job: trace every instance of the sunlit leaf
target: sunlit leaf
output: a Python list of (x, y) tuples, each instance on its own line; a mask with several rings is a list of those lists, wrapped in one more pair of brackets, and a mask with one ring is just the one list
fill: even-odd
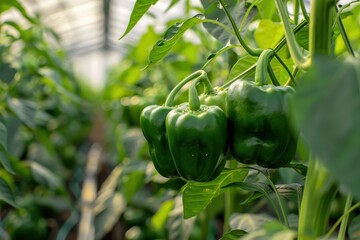
[(160, 231), (165, 227), (166, 221), (170, 212), (174, 206), (174, 202), (173, 200), (169, 200), (164, 202), (163, 202), (160, 208), (156, 213), (151, 219), (151, 224), (154, 228), (155, 230)]
[(230, 184), (234, 182), (240, 182), (244, 180), (248, 173), (248, 169), (235, 169), (233, 170), (224, 170), (217, 178), (212, 181), (208, 182), (189, 182), (184, 186), (183, 191), (184, 219), (189, 218), (198, 214), (208, 206), (214, 198), (218, 196), (225, 191), (222, 187)]
[[(238, 76), (247, 69), (251, 67), (255, 64), (256, 64), (258, 58), (253, 56), (247, 55), (246, 55), (242, 57), (238, 59), (238, 60), (233, 66), (228, 77), (229, 81), (231, 79), (233, 79)], [(254, 73), (247, 77), (250, 79), (254, 77), (255, 70)]]
[(120, 38), (120, 39), (127, 35), (126, 34), (130, 32), (137, 23), (148, 10), (151, 6), (151, 5), (155, 5), (158, 1), (159, 0), (136, 0), (130, 18), (128, 25), (124, 33)]
[(204, 18), (203, 15), (199, 14), (189, 19), (182, 23), (178, 23), (170, 27), (165, 34), (163, 39), (158, 41), (154, 47), (152, 49), (150, 53), (149, 60), (149, 64), (153, 64), (159, 61), (167, 55), (168, 53), (176, 43), (183, 35), (188, 29), (202, 22)]
[(257, 1), (257, 3), (255, 4), (259, 12), (261, 19), (265, 19), (278, 20), (278, 16), (276, 15), (277, 9), (276, 11), (276, 6), (274, 1), (262, 0), (261, 1)]
[(17, 206), (14, 195), (13, 194), (10, 187), (6, 181), (0, 177), (0, 200), (4, 201), (14, 207), (16, 207)]
[(360, 199), (360, 189), (358, 186), (358, 174), (360, 171), (360, 150), (359, 146), (360, 132), (360, 97), (359, 93), (360, 75), (359, 71), (360, 67), (359, 62), (352, 62), (340, 61), (330, 57), (318, 57), (314, 62), (313, 66), (303, 78), (297, 89), (297, 93), (293, 108), (296, 122), (314, 154), (322, 161), (328, 169), (331, 175), (350, 189), (357, 198)]
[(261, 48), (265, 49), (274, 47), (284, 35), (284, 29), (281, 23), (276, 23), (270, 20), (266, 19), (262, 19), (261, 21), (260, 19), (259, 25), (256, 29), (254, 33), (254, 35), (257, 45)]

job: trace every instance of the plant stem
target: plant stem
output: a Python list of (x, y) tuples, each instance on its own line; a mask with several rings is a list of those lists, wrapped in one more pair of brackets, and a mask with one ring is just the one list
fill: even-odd
[(274, 86), (279, 86), (281, 85), (278, 81), (271, 65), (270, 66), (270, 62), (269, 64), (268, 62), (267, 71), (270, 77), (271, 81)]
[(301, 10), (304, 18), (306, 21), (307, 22), (309, 22), (309, 17), (307, 13), (306, 6), (305, 8), (304, 0), (298, 0), (298, 1), (300, 5)]
[(332, 17), (331, 18), (332, 11), (335, 5), (335, 0), (313, 0), (311, 3), (311, 17), (310, 21), (309, 44), (310, 57), (313, 61), (315, 55), (330, 55), (331, 43)]
[[(233, 212), (234, 208), (234, 203), (235, 189), (233, 188), (228, 188), (226, 192), (224, 194), (224, 200), (225, 204), (224, 209), (224, 220), (223, 233), (225, 233), (231, 230), (230, 223), (230, 217)], [(235, 160), (231, 160), (233, 161), (228, 161), (229, 168), (232, 169), (236, 168), (238, 164)]]
[[(348, 213), (346, 216), (346, 217), (343, 218), (341, 222), (340, 228), (338, 236), (338, 240), (340, 240), (345, 239), (346, 231), (348, 223), (349, 217)], [(347, 197), (347, 200), (345, 205), (344, 212), (345, 213), (350, 209), (352, 204), (352, 200), (353, 198), (351, 193), (349, 193)]]
[(279, 13), (281, 19), (285, 29), (285, 34), (287, 41), (289, 50), (294, 62), (296, 66), (302, 69), (307, 69), (310, 65), (310, 59), (303, 56), (303, 55), (297, 42), (296, 41), (295, 36), (292, 29), (291, 28), (290, 24), (286, 7), (282, 1), (283, 0), (275, 0), (275, 3)]
[(262, 50), (257, 48), (255, 49), (247, 45), (241, 36), (241, 35), (237, 26), (232, 16), (229, 12), (227, 7), (223, 0), (218, 0), (224, 10), (224, 11), (228, 18), (232, 26), (236, 36), (238, 40), (241, 45), (245, 50), (247, 53), (253, 56), (258, 56), (261, 54)]
[(298, 240), (313, 240), (324, 234), (325, 234), (330, 212), (330, 207), (337, 188), (335, 184), (331, 179), (327, 170), (320, 162), (320, 161), (312, 156), (309, 161), (308, 172), (306, 177), (304, 191), (300, 209), (298, 233)]
[[(310, 156), (308, 171), (306, 178), (299, 218), (298, 239), (301, 240), (315, 239), (324, 234), (325, 234), (329, 218), (331, 204), (337, 190), (337, 187), (335, 183), (330, 177), (328, 170), (323, 166), (319, 159), (317, 159), (313, 156)], [(323, 55), (331, 55), (331, 45), (330, 47), (332, 21), (331, 14), (335, 5), (334, 0), (312, 0), (311, 5), (310, 31), (309, 35), (310, 43), (309, 49), (312, 62), (316, 56)]]
[(294, 23), (297, 24), (298, 24), (299, 20), (299, 4), (298, 0), (294, 0)]
[(276, 58), (279, 62), (284, 68), (285, 70), (288, 74), (292, 82), (295, 82), (295, 79), (291, 71), (290, 70), (281, 58), (275, 51), (274, 54)]
[[(234, 82), (239, 79), (244, 78), (252, 74), (256, 67), (256, 63), (244, 71), (240, 74), (233, 78), (227, 82), (221, 87), (226, 88), (229, 86)], [(284, 36), (276, 45), (273, 50), (274, 52), (278, 52), (286, 43), (286, 39)], [(303, 27), (307, 25), (307, 22), (304, 20), (298, 24), (293, 30), (294, 33), (296, 33), (302, 29)]]
[(257, 66), (255, 72), (255, 84), (260, 85), (258, 86), (266, 85), (268, 82), (267, 71), (267, 67), (271, 59), (274, 55), (274, 51), (271, 49), (266, 49), (268, 50), (264, 50), (260, 56), (257, 62)]
[(181, 89), (181, 88), (189, 82), (201, 76), (206, 76), (206, 72), (202, 70), (199, 70), (191, 74), (185, 78), (179, 83), (175, 86), (168, 96), (165, 102), (165, 106), (174, 106), (174, 101), (175, 97), (177, 94)]

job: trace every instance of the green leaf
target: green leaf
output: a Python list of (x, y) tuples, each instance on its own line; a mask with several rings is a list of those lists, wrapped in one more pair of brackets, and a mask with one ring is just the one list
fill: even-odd
[(186, 219), (197, 215), (198, 214), (209, 205), (214, 198), (218, 196), (225, 191), (222, 187), (230, 184), (234, 182), (239, 182), (244, 180), (248, 173), (248, 169), (235, 169), (233, 170), (224, 170), (217, 178), (212, 181), (208, 182), (189, 182), (182, 188), (183, 194), (184, 216), (185, 220)]
[(143, 187), (145, 182), (145, 176), (146, 178), (145, 172), (135, 171), (125, 176), (123, 180), (124, 192), (125, 199), (128, 201), (132, 200), (131, 199), (137, 191)]
[[(230, 22), (224, 11), (219, 4), (218, 0), (201, 0), (202, 5), (205, 10), (205, 15), (206, 19), (211, 19), (219, 22), (226, 25), (229, 29), (233, 29)], [(222, 27), (218, 25), (211, 23), (203, 23), (205, 29), (214, 37), (218, 40), (225, 45), (230, 41), (233, 44), (237, 43), (236, 37), (228, 32)], [(235, 23), (240, 24), (247, 10), (245, 6), (245, 1), (231, 0), (224, 0), (224, 2), (231, 15), (234, 19)], [(243, 37), (246, 32), (248, 24), (250, 23), (252, 19), (256, 14), (257, 11), (254, 7), (246, 20), (243, 30), (242, 35)]]
[(284, 33), (284, 29), (281, 23), (276, 23), (268, 19), (264, 19), (260, 20), (259, 25), (256, 29), (254, 33), (254, 37), (258, 47), (265, 49), (269, 48), (273, 48), (280, 40), (283, 37)]
[(295, 34), (295, 37), (299, 45), (306, 50), (310, 49), (309, 48), (309, 25), (306, 25), (299, 31)]
[(158, 1), (159, 0), (136, 0), (134, 7), (132, 11), (128, 25), (124, 33), (120, 38), (120, 39), (127, 35), (127, 33), (129, 33), (137, 23), (148, 10), (151, 6), (151, 5), (155, 5)]
[(160, 208), (156, 213), (156, 214), (152, 216), (151, 220), (151, 224), (154, 228), (156, 231), (160, 231), (165, 228), (166, 221), (170, 212), (174, 206), (174, 202), (173, 200), (169, 200), (164, 202), (163, 202)]
[(199, 23), (203, 22), (204, 18), (203, 15), (199, 14), (182, 23), (178, 23), (172, 26), (167, 30), (163, 39), (158, 41), (152, 49), (150, 53), (149, 60), (149, 65), (157, 62), (164, 58), (176, 43), (188, 29)]
[(10, 162), (8, 158), (7, 147), (7, 129), (5, 125), (3, 124), (1, 120), (0, 121), (0, 162), (5, 169), (9, 172), (13, 174), (14, 174), (14, 172), (11, 166)]
[(16, 69), (12, 67), (9, 63), (5, 63), (5, 62), (0, 64), (0, 71), (1, 75), (0, 76), (0, 80), (1, 80), (8, 84), (11, 83), (16, 73)]
[(257, 1), (259, 2), (255, 4), (257, 6), (259, 13), (259, 14), (261, 17), (261, 19), (266, 19), (277, 20), (278, 18), (276, 14), (274, 13), (278, 12), (276, 10), (276, 6), (274, 1), (262, 0), (261, 1)]
[(313, 66), (303, 78), (297, 89), (297, 94), (293, 105), (295, 122), (300, 129), (311, 150), (325, 165), (332, 176), (349, 188), (356, 198), (360, 200), (360, 192), (358, 174), (360, 171), (360, 150), (359, 146), (360, 132), (360, 97), (359, 92), (360, 74), (359, 72), (360, 66), (359, 62), (341, 61), (331, 57), (319, 57), (314, 60)]
[(291, 168), (293, 169), (300, 174), (304, 176), (306, 176), (307, 172), (307, 166), (306, 166), (302, 164), (289, 164), (289, 165), (285, 167), (287, 168)]
[[(289, 75), (284, 68), (285, 67), (276, 60), (278, 59), (274, 59), (271, 63), (272, 68), (277, 78), (281, 85), (284, 85), (287, 81), (289, 79)], [(291, 71), (293, 66), (293, 62), (291, 58), (282, 58), (282, 60), (290, 70)]]
[(1, 120), (0, 121), (0, 147), (1, 145), (6, 152), (7, 150), (7, 129), (5, 125), (3, 124)]
[(47, 168), (43, 166), (36, 162), (32, 161), (30, 163), (30, 167), (32, 174), (34, 178), (38, 183), (46, 186), (52, 189), (58, 189), (62, 187), (62, 183), (58, 176), (52, 172)]
[(36, 106), (35, 102), (34, 102), (27, 100), (15, 98), (9, 98), (8, 101), (8, 105), (11, 110), (18, 116), (21, 121), (25, 123), (28, 127), (33, 128), (35, 127), (35, 117), (37, 109)]
[(2, 178), (0, 176), (0, 200), (4, 201), (14, 207), (18, 207), (17, 206), (14, 195), (13, 194), (10, 187), (6, 181)]
[(243, 236), (247, 234), (248, 233), (242, 230), (233, 230), (229, 232), (225, 234), (224, 234), (222, 238), (219, 239), (221, 240), (237, 240), (241, 238)]
[[(238, 60), (233, 66), (229, 74), (228, 78), (229, 80), (233, 79), (238, 76), (247, 69), (251, 67), (255, 64), (256, 64), (258, 57), (250, 56), (251, 55), (246, 55), (242, 57), (238, 59)], [(248, 76), (249, 79), (254, 77), (254, 74), (250, 74), (252, 75)], [(255, 71), (254, 72), (255, 74)]]

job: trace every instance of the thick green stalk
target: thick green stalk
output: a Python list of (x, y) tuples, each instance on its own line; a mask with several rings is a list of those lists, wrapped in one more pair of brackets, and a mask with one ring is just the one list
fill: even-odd
[(205, 93), (210, 93), (214, 91), (212, 86), (208, 78), (206, 73), (205, 73), (194, 79), (194, 81), (191, 85), (189, 89), (189, 97), (188, 102), (189, 100), (189, 106), (190, 110), (195, 111), (199, 110), (201, 105), (197, 91), (197, 89), (196, 87), (198, 83), (203, 83)]
[(312, 61), (316, 55), (329, 55), (331, 52), (331, 35), (333, 19), (332, 18), (332, 12), (335, 6), (335, 0), (313, 0), (311, 3), (310, 29), (309, 36), (309, 46), (310, 56)]
[(195, 111), (199, 110), (201, 105), (198, 95), (196, 87), (197, 83), (195, 82), (193, 83), (192, 83), (189, 89), (189, 106), (190, 110)]
[(303, 196), (301, 204), (299, 220), (298, 235), (298, 240), (313, 240), (326, 233), (329, 217), (331, 203), (336, 191), (336, 186), (330, 177), (327, 170), (318, 159), (311, 157), (309, 161), (308, 169)]
[[(299, 240), (310, 240), (315, 239), (325, 234), (328, 223), (331, 204), (337, 190), (337, 187), (335, 183), (331, 178), (327, 170), (320, 161), (312, 156), (309, 161), (308, 172), (306, 178), (299, 218), (298, 237)], [(309, 39), (310, 37), (310, 47), (309, 45), (311, 61), (313, 61), (316, 56), (323, 55), (331, 55), (331, 43), (332, 9), (335, 5), (334, 0), (312, 0), (311, 5), (310, 28)]]

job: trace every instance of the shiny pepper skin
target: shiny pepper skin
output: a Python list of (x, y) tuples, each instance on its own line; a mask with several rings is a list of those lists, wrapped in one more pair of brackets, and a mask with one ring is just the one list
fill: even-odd
[(288, 165), (293, 158), (296, 150), (297, 142), (297, 135), (293, 130), (289, 118), (288, 98), (294, 95), (295, 91), (292, 87), (286, 86), (281, 86), (265, 85), (261, 86), (257, 85), (253, 82), (238, 80), (229, 87), (227, 99), (227, 112), (229, 128), (229, 142), (230, 150), (234, 158), (241, 163), (250, 164), (257, 164), (260, 166), (270, 168), (278, 168)]
[(177, 170), (180, 176), (187, 180), (190, 180), (202, 182), (209, 181), (217, 177), (221, 172), (224, 167), (226, 160), (224, 156), (227, 149), (227, 121), (225, 113), (218, 106), (209, 106), (201, 105), (199, 109), (195, 111), (188, 109), (175, 109), (169, 112), (166, 121), (166, 129), (168, 136), (169, 147)]
[(149, 145), (149, 150), (151, 158), (154, 164), (155, 168), (159, 173), (161, 175), (169, 178), (174, 177), (178, 177), (179, 175), (175, 167), (168, 145), (168, 139), (165, 127), (166, 117), (170, 111), (174, 109), (174, 107), (152, 105), (145, 108), (142, 112), (140, 118), (140, 125), (143, 133)]

